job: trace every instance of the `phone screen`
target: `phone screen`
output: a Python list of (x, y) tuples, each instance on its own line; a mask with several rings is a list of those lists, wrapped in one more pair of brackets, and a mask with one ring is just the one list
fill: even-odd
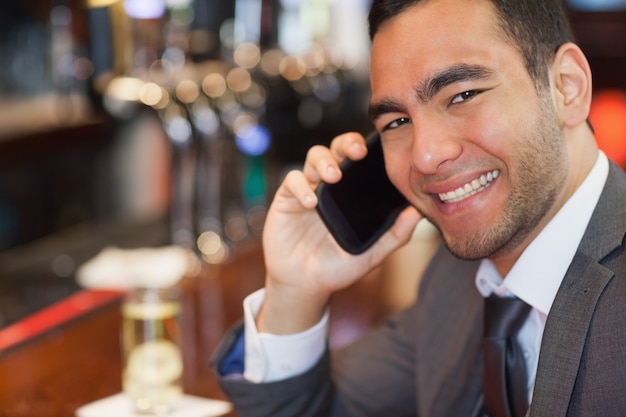
[(363, 159), (358, 161), (346, 160), (341, 167), (344, 177), (337, 183), (333, 184), (321, 183), (317, 190), (319, 202), (317, 210), (325, 224), (340, 246), (350, 253), (356, 254), (361, 253), (371, 246), (393, 223), (401, 211), (407, 206), (408, 202), (389, 180), (385, 170), (383, 151), (378, 134), (374, 133), (367, 138), (368, 155)]

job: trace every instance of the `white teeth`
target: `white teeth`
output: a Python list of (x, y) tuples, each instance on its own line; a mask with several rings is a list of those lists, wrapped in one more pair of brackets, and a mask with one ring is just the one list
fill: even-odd
[(445, 193), (440, 193), (439, 196), (442, 202), (451, 203), (458, 202), (484, 190), (493, 180), (497, 178), (499, 174), (499, 170), (495, 170), (476, 179), (453, 191)]

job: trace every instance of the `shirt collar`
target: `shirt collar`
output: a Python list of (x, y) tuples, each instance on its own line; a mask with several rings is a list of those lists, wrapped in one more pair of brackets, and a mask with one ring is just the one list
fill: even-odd
[(548, 314), (560, 285), (575, 254), (596, 206), (608, 175), (609, 165), (606, 155), (600, 151), (595, 164), (585, 180), (554, 217), (524, 251), (503, 281), (494, 265), (488, 258), (482, 261), (476, 275), (476, 288), (485, 297), (493, 293), (502, 296), (515, 295), (543, 313)]

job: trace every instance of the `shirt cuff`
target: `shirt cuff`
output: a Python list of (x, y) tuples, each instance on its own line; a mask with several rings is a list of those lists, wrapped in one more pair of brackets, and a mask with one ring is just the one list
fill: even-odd
[(255, 320), (265, 298), (265, 290), (261, 289), (246, 297), (243, 304), (244, 311), (245, 363), (244, 377), (249, 381), (257, 383), (278, 381), (296, 376), (309, 370), (317, 363), (322, 356), (326, 348), (329, 312), (327, 310), (321, 321), (311, 328), (303, 332), (290, 335), (275, 335), (267, 333), (259, 333), (256, 327)]

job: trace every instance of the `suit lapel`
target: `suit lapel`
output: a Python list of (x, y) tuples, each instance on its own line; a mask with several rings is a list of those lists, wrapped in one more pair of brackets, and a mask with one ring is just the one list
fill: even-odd
[(566, 274), (558, 292), (548, 317), (543, 337), (531, 410), (531, 415), (566, 416), (588, 330), (601, 293), (614, 275), (612, 271), (601, 264), (602, 260), (623, 242), (626, 226), (626, 176), (612, 164), (606, 185), (575, 257)]
[(613, 273), (584, 255), (578, 254), (572, 263), (557, 295), (547, 320), (541, 347), (537, 375), (531, 409), (531, 415), (565, 416), (578, 371), (580, 359), (584, 348), (586, 335), (600, 294), (612, 277)]

